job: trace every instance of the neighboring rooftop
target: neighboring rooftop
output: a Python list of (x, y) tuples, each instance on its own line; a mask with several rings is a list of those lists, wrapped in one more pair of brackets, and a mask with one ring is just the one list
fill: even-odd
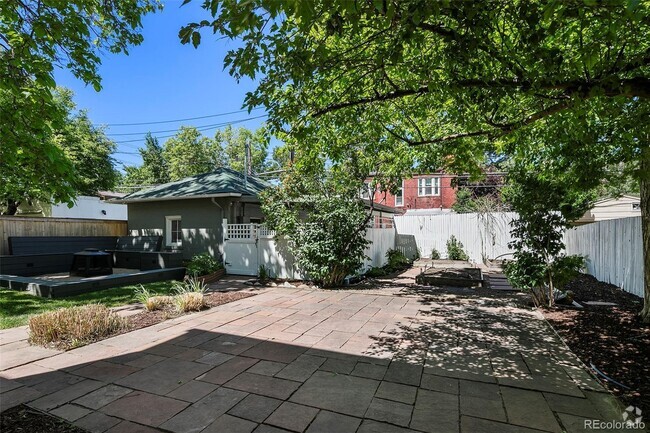
[(159, 185), (134, 192), (113, 202), (124, 203), (151, 201), (158, 201), (199, 198), (256, 196), (263, 190), (269, 187), (270, 183), (249, 174), (246, 179), (243, 173), (223, 167), (211, 172), (192, 176), (176, 181)]

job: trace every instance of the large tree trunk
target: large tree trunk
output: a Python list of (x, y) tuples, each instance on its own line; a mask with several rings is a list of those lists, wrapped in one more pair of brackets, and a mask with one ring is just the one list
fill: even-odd
[(640, 168), (641, 173), (640, 180), (640, 191), (641, 219), (643, 243), (644, 282), (644, 306), (641, 315), (643, 321), (650, 324), (650, 147), (647, 147), (642, 151)]

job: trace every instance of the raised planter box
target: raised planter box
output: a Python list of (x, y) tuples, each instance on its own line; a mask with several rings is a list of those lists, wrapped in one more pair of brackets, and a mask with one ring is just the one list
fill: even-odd
[(198, 280), (203, 282), (205, 284), (209, 284), (219, 280), (226, 274), (226, 272), (225, 268), (210, 274), (198, 277)]

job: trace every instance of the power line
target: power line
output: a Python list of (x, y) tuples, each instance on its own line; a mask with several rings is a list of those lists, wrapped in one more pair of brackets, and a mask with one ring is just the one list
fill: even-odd
[[(261, 118), (269, 116), (266, 114), (263, 115), (232, 121), (199, 128), (195, 128), (201, 132), (226, 126), (244, 122)], [(140, 142), (144, 139), (135, 139), (119, 141), (114, 141), (114, 143), (119, 144), (136, 142)], [(157, 138), (169, 138), (174, 136), (177, 134), (170, 134), (172, 135), (160, 136), (155, 137)]]
[[(158, 124), (173, 123), (193, 120), (197, 120), (209, 118), (218, 117), (245, 112), (250, 112), (246, 109), (236, 111), (221, 113), (211, 115), (201, 116), (189, 118), (178, 119), (159, 121), (148, 122), (126, 123), (100, 124), (95, 126), (117, 127), (120, 126), (137, 126)], [(262, 109), (262, 107), (258, 107), (251, 110), (252, 111)]]
[[(140, 135), (153, 134), (173, 132), (178, 132), (179, 128), (174, 129), (154, 131), (146, 131), (130, 133), (109, 133), (106, 135), (117, 136), (127, 136)], [(267, 116), (267, 114), (259, 116), (250, 118), (243, 119), (239, 119), (235, 121), (223, 122), (212, 124), (198, 126), (194, 127), (198, 129), (198, 130), (209, 129), (216, 127), (224, 126), (224, 124), (229, 124), (237, 122), (242, 121), (259, 118)]]

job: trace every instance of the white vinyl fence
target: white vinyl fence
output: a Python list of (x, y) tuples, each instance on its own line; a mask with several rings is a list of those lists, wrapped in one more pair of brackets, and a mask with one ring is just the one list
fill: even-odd
[[(289, 252), (286, 239), (276, 236), (275, 232), (268, 230), (264, 226), (255, 224), (229, 224), (224, 219), (224, 260), (228, 273), (243, 275), (257, 275), (260, 266), (265, 266), (272, 277), (281, 278), (300, 279), (304, 277), (295, 263), (295, 257)], [(395, 248), (395, 230), (392, 218), (376, 217), (367, 232), (366, 237), (372, 242), (364, 253), (369, 257), (364, 266), (364, 270), (374, 266), (383, 266), (386, 262), (386, 252), (390, 249)]]
[(591, 223), (568, 230), (565, 235), (566, 254), (580, 254), (588, 257), (587, 266), (588, 272), (599, 280), (614, 284), (626, 291), (642, 297), (644, 293), (643, 276), (643, 258), (641, 224), (641, 217), (632, 217)]
[(513, 251), (508, 248), (508, 244), (512, 239), (510, 235), (510, 222), (517, 217), (517, 213), (496, 213), (484, 214), (472, 213), (464, 214), (420, 215), (404, 215), (395, 217), (395, 225), (398, 233), (397, 248), (412, 258), (418, 250), (421, 257), (431, 257), (431, 253), (434, 248), (445, 258), (447, 241), (453, 235), (462, 243), (471, 260), (480, 263), (487, 259), (493, 259), (500, 257), (510, 258)]

